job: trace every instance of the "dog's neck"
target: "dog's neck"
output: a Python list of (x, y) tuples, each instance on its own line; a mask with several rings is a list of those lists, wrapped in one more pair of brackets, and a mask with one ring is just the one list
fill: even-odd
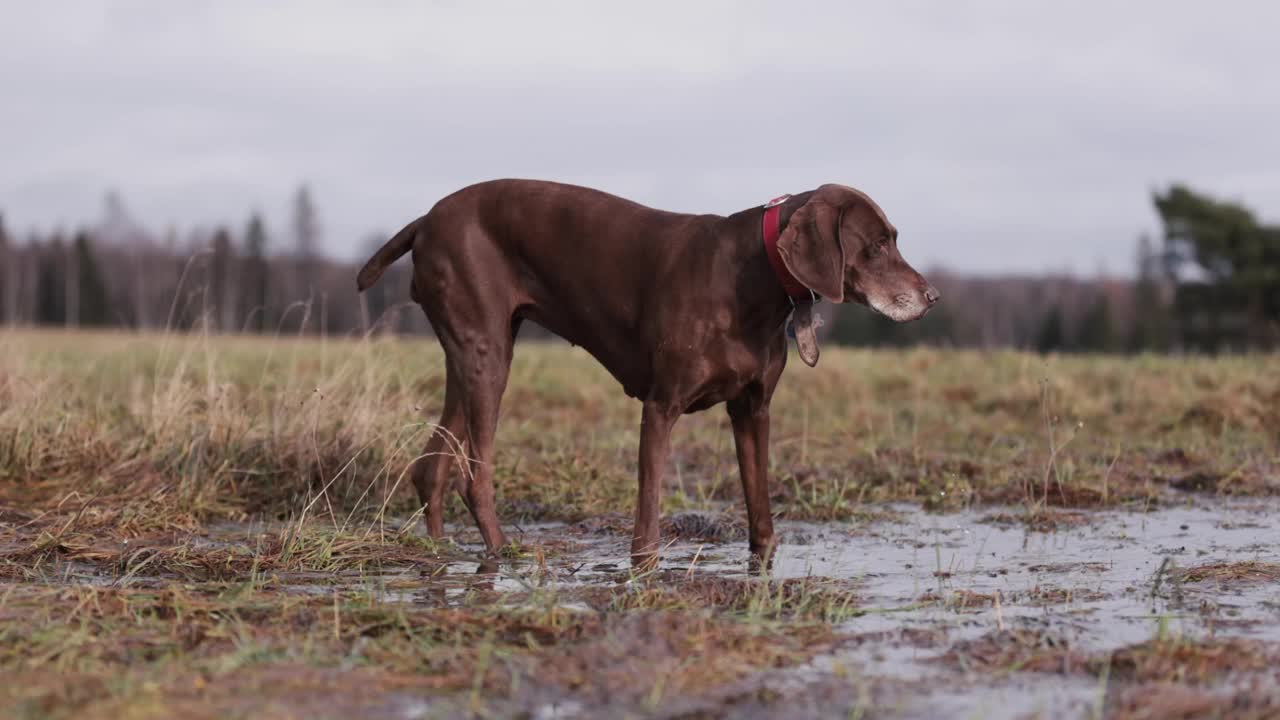
[[(724, 218), (723, 225), (727, 241), (732, 243), (739, 261), (736, 265), (740, 268), (738, 285), (739, 305), (745, 316), (755, 319), (771, 330), (781, 329), (795, 305), (782, 286), (766, 254), (762, 237), (763, 207), (755, 207)], [(791, 197), (782, 204), (779, 219), (779, 233), (783, 231), (796, 211), (806, 203), (814, 192), (808, 191)]]

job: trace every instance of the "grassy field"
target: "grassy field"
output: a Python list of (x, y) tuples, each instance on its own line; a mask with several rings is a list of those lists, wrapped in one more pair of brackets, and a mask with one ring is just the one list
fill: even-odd
[[(727, 417), (719, 408), (684, 418), (677, 426), (663, 507), (680, 565), (632, 578), (624, 561), (633, 495), (639, 408), (585, 352), (558, 345), (518, 346), (498, 433), (495, 479), (510, 563), (498, 576), (468, 575), (478, 546), (459, 500), (450, 505), (451, 539), (435, 543), (422, 535), (406, 470), (426, 442), (442, 405), (443, 357), (434, 342), (18, 332), (0, 333), (0, 675), (0, 712), (18, 717), (331, 716), (445, 717), (460, 714), (562, 717), (610, 706), (640, 715), (770, 714), (785, 695), (752, 678), (823, 662), (858, 640), (857, 619), (868, 614), (866, 578), (835, 574), (763, 579), (699, 568), (701, 553), (732, 555), (741, 540), (740, 491)], [(893, 352), (827, 349), (815, 370), (793, 361), (773, 402), (772, 493), (776, 517), (808, 532), (867, 532), (905, 507), (1043, 532), (1086, 524), (1091, 513), (1140, 512), (1246, 499), (1272, 510), (1280, 493), (1280, 358), (1046, 357), (1023, 353), (921, 350)], [(1199, 693), (1220, 672), (1248, 673), (1274, 666), (1280, 644), (1242, 639), (1175, 639), (1156, 631), (1149, 641), (1104, 655), (1037, 644), (1024, 636), (992, 635), (994, 664), (1007, 670), (1042, 664), (1092, 677), (1124, 660), (1126, 691), (1099, 705), (1098, 713), (1143, 718), (1145, 693), (1164, 682), (1227, 717), (1267, 717), (1269, 696), (1218, 706)], [(1150, 594), (1159, 595), (1165, 574), (1181, 583), (1277, 583), (1271, 549), (1218, 566), (1161, 568)], [(836, 715), (894, 714), (895, 687), (840, 681), (826, 663), (823, 678)], [(949, 586), (908, 603), (963, 612), (967, 589)], [(943, 639), (938, 656), (970, 673), (969, 646)], [(1255, 658), (1258, 666), (1220, 668), (1222, 658)]]

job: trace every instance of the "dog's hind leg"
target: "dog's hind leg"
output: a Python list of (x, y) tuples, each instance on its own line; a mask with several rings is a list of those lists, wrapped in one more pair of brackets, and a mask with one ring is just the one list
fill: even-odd
[(464, 475), (471, 471), (465, 455), (466, 424), (460, 401), (461, 390), (455, 386), (457, 373), (450, 368), (447, 377), (445, 399), (442, 415), (421, 456), (415, 463), (412, 472), (412, 479), (424, 510), (424, 518), (430, 537), (438, 538), (443, 535), (443, 506), (449, 467), (455, 464)]
[(458, 483), (459, 492), (475, 520), (488, 550), (494, 553), (506, 543), (496, 515), (493, 475), (494, 442), (501, 398), (506, 387), (513, 350), (513, 335), (509, 323), (491, 323), (492, 332), (472, 328), (460, 333), (449, 332), (443, 338), (452, 373), (456, 369), (461, 393), (470, 470)]
[[(494, 442), (501, 398), (506, 386), (512, 357), (517, 310), (522, 300), (518, 272), (512, 268), (509, 255), (478, 227), (467, 224), (451, 232), (442, 230), (437, 236), (457, 235), (456, 242), (429, 243), (419, 242), (414, 249), (414, 290), (445, 352), (448, 371), (446, 403), (456, 402), (462, 418), (460, 423), (470, 470), (461, 474), (456, 485), (490, 552), (496, 552), (506, 543), (496, 513), (493, 480)], [(429, 489), (438, 494), (439, 488), (432, 485)]]

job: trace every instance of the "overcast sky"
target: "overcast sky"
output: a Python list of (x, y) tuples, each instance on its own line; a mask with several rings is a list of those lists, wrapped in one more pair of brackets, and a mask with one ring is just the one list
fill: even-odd
[(1270, 220), (1280, 215), (1280, 3), (1184, 2), (855, 2), (498, 3), (469, 1), (384, 3), (182, 2), (175, 0), (93, 3), (0, 1), (0, 208), (12, 233), (73, 226), (99, 218), (106, 189), (117, 188), (136, 217), (157, 230), (232, 223), (238, 232), (252, 208), (264, 211), (277, 244), (287, 244), (289, 197), (301, 180), (312, 186), (328, 252), (349, 259), (362, 254), (370, 232), (391, 233), (459, 186), (494, 177), (534, 177), (586, 184), (668, 210), (727, 213), (830, 181), (853, 185), (873, 195), (900, 229), (903, 254), (919, 267), (945, 266), (966, 271), (1130, 271), (1137, 235), (1157, 228), (1150, 191), (1176, 180), (1249, 204)]

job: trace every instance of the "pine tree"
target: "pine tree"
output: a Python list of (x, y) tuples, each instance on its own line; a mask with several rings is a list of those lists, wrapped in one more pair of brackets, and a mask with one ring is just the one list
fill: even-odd
[(1153, 249), (1151, 238), (1144, 233), (1139, 239), (1137, 255), (1137, 276), (1132, 290), (1134, 318), (1127, 344), (1129, 352), (1166, 351), (1169, 346), (1169, 310), (1162, 295), (1159, 282), (1161, 271), (1161, 259)]
[(1116, 348), (1116, 335), (1109, 302), (1105, 293), (1100, 292), (1097, 298), (1089, 308), (1081, 322), (1078, 339), (1078, 344), (1082, 350), (1096, 352), (1113, 352)]
[(78, 290), (76, 294), (78, 305), (76, 316), (80, 325), (96, 327), (104, 326), (113, 320), (109, 297), (104, 279), (98, 262), (92, 250), (90, 238), (87, 232), (81, 231), (75, 237), (73, 250), (77, 272), (75, 280)]
[[(383, 316), (391, 306), (390, 288), (395, 286), (395, 281), (385, 281), (370, 288), (360, 295), (367, 316), (364, 320), (365, 330), (373, 328), (389, 332), (395, 330), (393, 319)], [(367, 257), (372, 256), (386, 241), (387, 235), (380, 233), (373, 233), (368, 236), (364, 244), (362, 256)], [(398, 277), (388, 273), (389, 278)]]
[(63, 248), (59, 242), (59, 249), (63, 249), (64, 254), (62, 258), (63, 268), (62, 278), (64, 283), (63, 294), (64, 325), (69, 328), (78, 328), (80, 324), (80, 288), (79, 255), (76, 251), (74, 239), (70, 248)]
[[(1176, 184), (1162, 194), (1156, 194), (1153, 200), (1164, 224), (1169, 273), (1177, 282), (1174, 305), (1183, 344), (1211, 351), (1233, 347), (1274, 347), (1280, 344), (1280, 226), (1264, 224), (1250, 210), (1238, 204), (1208, 197)], [(1196, 272), (1182, 275), (1182, 267), (1195, 268)]]
[(1055, 303), (1044, 317), (1036, 341), (1036, 349), (1041, 353), (1057, 352), (1065, 349), (1065, 335), (1063, 315), (1061, 307)]
[(294, 205), (294, 228), (297, 256), (301, 259), (307, 261), (313, 260), (318, 256), (319, 226), (314, 204), (308, 187), (304, 184), (300, 186), (295, 196)]
[(66, 306), (65, 253), (63, 240), (60, 235), (55, 234), (46, 247), (37, 248), (38, 258), (35, 319), (38, 324), (47, 325), (63, 325), (66, 321)]
[(240, 315), (250, 331), (261, 333), (268, 325), (267, 311), (268, 291), (268, 269), (266, 256), (267, 236), (264, 223), (260, 214), (253, 213), (246, 228), (242, 304)]
[(209, 272), (209, 302), (211, 307), (206, 308), (215, 327), (221, 331), (228, 332), (237, 330), (236, 311), (233, 285), (234, 281), (232, 270), (235, 259), (230, 233), (225, 227), (219, 227), (215, 232), (211, 242), (212, 250)]

